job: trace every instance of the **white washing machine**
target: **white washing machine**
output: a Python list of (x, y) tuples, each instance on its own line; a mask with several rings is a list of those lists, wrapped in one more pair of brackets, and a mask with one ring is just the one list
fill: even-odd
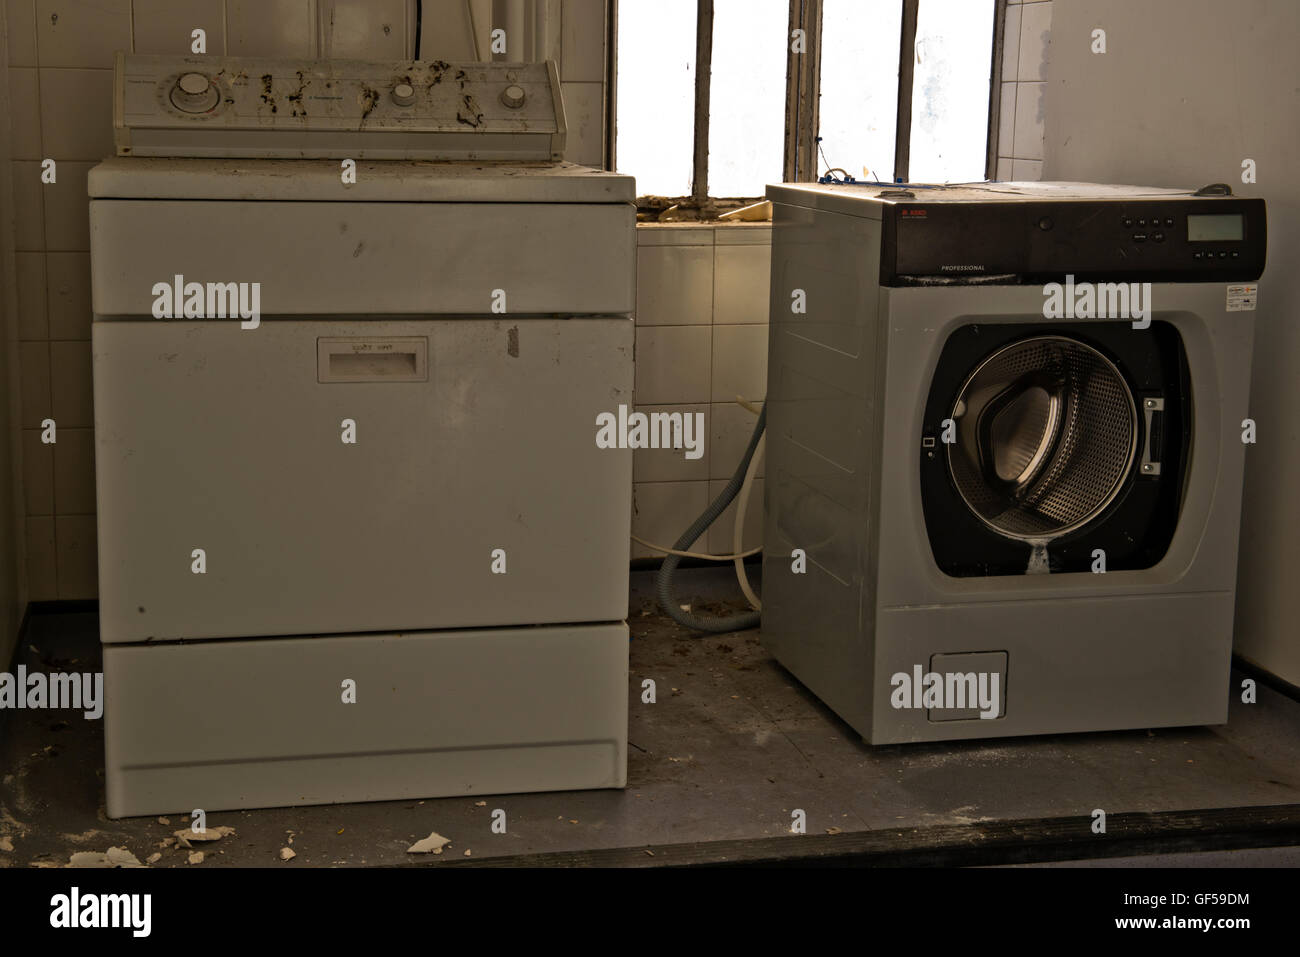
[(787, 184), (768, 188), (775, 206), (767, 416), (767, 464), (762, 639), (777, 658), (872, 744), (1217, 723), (1227, 720), (1236, 562), (1256, 296), (1267, 253), (1264, 201), (1234, 197), (1224, 186), (1198, 191), (1058, 183), (994, 184), (941, 188)]
[(563, 163), (564, 117), (554, 65), (262, 60), (128, 56), (118, 59), (115, 102), (118, 154), (90, 171), (100, 612), (107, 692), (105, 719), (108, 813), (114, 817), (210, 809), (623, 786), (626, 766), (627, 584), (631, 452), (596, 447), (596, 417), (631, 402), (635, 260), (633, 179)]

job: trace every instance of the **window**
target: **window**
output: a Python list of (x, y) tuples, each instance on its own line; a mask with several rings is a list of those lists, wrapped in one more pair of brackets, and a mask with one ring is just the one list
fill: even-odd
[(990, 88), (998, 81), (994, 37), (1004, 0), (629, 0), (616, 7), (616, 64), (615, 169), (636, 176), (643, 207), (662, 209), (672, 205), (696, 209), (702, 216), (760, 198), (769, 182), (814, 180), (829, 173), (834, 179), (934, 182), (962, 182), (984, 179), (996, 115), (990, 115)]

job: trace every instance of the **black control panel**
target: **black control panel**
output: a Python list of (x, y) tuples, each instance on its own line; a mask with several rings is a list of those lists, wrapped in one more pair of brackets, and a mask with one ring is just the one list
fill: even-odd
[(1160, 197), (1123, 199), (1002, 202), (928, 202), (920, 192), (915, 201), (901, 200), (883, 205), (881, 283), (896, 286), (950, 282), (1028, 284), (1055, 281), (1070, 273), (1078, 280), (1175, 281), (1255, 281), (1263, 274), (1266, 258), (1266, 216), (1264, 200), (1233, 197)]

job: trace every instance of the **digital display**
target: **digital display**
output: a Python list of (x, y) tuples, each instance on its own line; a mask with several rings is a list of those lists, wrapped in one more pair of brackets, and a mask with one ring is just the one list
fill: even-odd
[(1243, 214), (1218, 214), (1214, 215), (1187, 215), (1188, 240), (1193, 242), (1204, 241), (1239, 241), (1243, 239)]

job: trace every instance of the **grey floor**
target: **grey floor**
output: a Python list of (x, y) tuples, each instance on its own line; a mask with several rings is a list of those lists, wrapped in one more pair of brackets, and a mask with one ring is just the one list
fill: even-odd
[[(190, 865), (188, 851), (160, 844), (189, 821), (179, 816), (111, 821), (103, 813), (102, 724), (52, 712), (0, 711), (0, 865), (63, 866), (74, 852), (125, 847), (142, 860), (161, 853), (154, 866), (265, 866), (441, 864), (465, 859), (637, 847), (651, 865), (654, 846), (788, 836), (793, 809), (805, 811), (808, 834), (869, 832), (1077, 816), (1084, 834), (1094, 807), (1110, 814), (1300, 804), (1300, 704), (1261, 686), (1257, 705), (1234, 703), (1227, 726), (870, 748), (765, 653), (755, 630), (697, 640), (653, 610), (649, 573), (634, 573), (631, 607), (630, 749), (627, 790), (514, 795), (477, 800), (465, 798), (211, 813), (207, 826), (232, 825), (236, 832), (204, 847), (204, 862)], [(35, 616), (17, 662), (52, 670), (97, 670), (99, 657), (94, 614)], [(1109, 862), (1125, 866), (1161, 863), (1295, 866), (1296, 848), (1176, 855)], [(721, 607), (736, 594), (726, 571), (684, 573), (683, 601)], [(453, 842), (440, 857), (408, 855), (406, 847), (435, 830)], [(642, 682), (649, 677), (657, 684), (657, 703), (642, 704)], [(491, 813), (506, 811), (507, 833), (492, 834)], [(278, 858), (285, 846), (297, 855), (286, 863)]]

